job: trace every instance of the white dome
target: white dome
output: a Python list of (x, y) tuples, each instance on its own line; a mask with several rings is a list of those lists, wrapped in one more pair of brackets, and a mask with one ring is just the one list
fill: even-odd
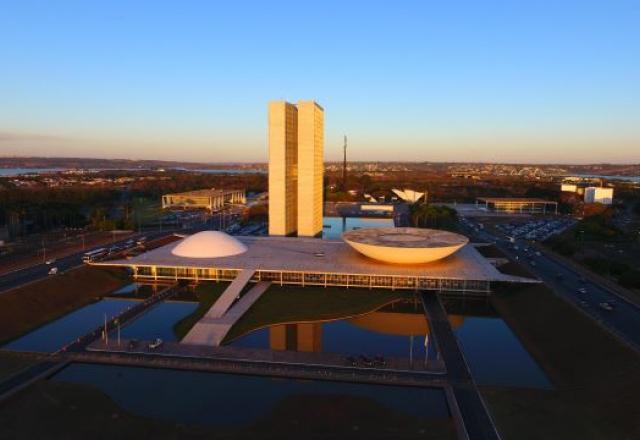
[(231, 256), (241, 254), (247, 251), (247, 246), (235, 238), (223, 232), (217, 231), (202, 231), (187, 237), (178, 243), (171, 251), (173, 255), (181, 257), (194, 258), (214, 258)]

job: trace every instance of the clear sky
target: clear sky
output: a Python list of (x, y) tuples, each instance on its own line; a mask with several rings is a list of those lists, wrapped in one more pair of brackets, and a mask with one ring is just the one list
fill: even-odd
[(299, 1), (130, 1), (0, 0), (0, 155), (28, 155), (171, 159), (198, 161), (266, 161), (266, 108), (270, 99), (316, 99), (325, 109), (325, 157), (330, 160), (339, 158), (343, 134), (348, 134), (350, 157), (355, 160), (394, 160), (548, 162), (640, 162), (640, 0), (560, 1)]

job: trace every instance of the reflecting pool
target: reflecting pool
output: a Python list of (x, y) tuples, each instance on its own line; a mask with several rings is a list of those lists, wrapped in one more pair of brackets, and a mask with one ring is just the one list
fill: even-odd
[(466, 317), (462, 325), (454, 330), (466, 359), (476, 382), (482, 385), (529, 387), (551, 389), (552, 385), (542, 370), (513, 333), (506, 323), (501, 318), (475, 317)]
[(214, 426), (224, 430), (255, 428), (280, 431), (292, 430), (297, 433), (342, 432), (364, 431), (373, 429), (400, 433), (427, 434), (429, 429), (438, 428), (454, 434), (445, 394), (441, 389), (366, 385), (323, 381), (301, 380), (225, 374), (86, 364), (71, 364), (52, 378), (52, 381), (91, 385), (105, 393), (119, 406), (133, 414), (182, 424)]
[(543, 371), (526, 349), (507, 324), (493, 308), (488, 299), (459, 299), (442, 297), (442, 299), (449, 316), (461, 316), (465, 318), (457, 325), (452, 327), (475, 380), (479, 385), (528, 387), (549, 389), (553, 387)]
[(127, 308), (134, 306), (136, 302), (132, 300), (120, 300), (107, 298), (74, 311), (19, 338), (7, 344), (3, 348), (12, 350), (23, 351), (54, 352), (61, 348), (68, 343), (92, 331), (104, 321), (105, 313), (108, 319), (118, 314)]
[(342, 233), (354, 229), (363, 228), (386, 227), (390, 227), (394, 226), (394, 222), (392, 218), (376, 218), (354, 217), (323, 217), (323, 226), (322, 239), (331, 240), (341, 239)]
[(252, 332), (230, 342), (231, 347), (261, 348), (307, 352), (320, 352), (354, 356), (360, 355), (392, 357), (419, 361), (436, 355), (435, 346), (429, 343), (429, 328), (420, 302), (409, 300), (400, 300), (372, 312), (360, 316), (321, 322), (304, 322), (272, 325)]
[[(173, 331), (173, 326), (180, 320), (193, 312), (198, 307), (198, 303), (193, 302), (173, 301), (164, 301), (152, 307), (149, 311), (121, 328), (121, 337), (124, 339), (137, 339), (150, 341), (160, 337), (163, 341), (177, 341), (176, 337)], [(109, 334), (113, 337), (118, 333), (114, 331)]]

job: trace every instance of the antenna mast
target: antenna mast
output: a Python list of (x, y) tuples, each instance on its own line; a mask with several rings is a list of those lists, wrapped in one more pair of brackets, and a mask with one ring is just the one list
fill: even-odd
[(347, 137), (348, 136), (344, 135), (343, 157), (342, 181), (343, 192), (347, 190), (347, 181), (346, 183), (347, 177)]

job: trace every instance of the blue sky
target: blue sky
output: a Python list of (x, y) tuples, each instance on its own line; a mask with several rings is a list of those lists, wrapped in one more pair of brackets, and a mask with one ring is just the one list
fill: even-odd
[(325, 157), (339, 159), (343, 133), (349, 135), (350, 157), (359, 160), (395, 160), (547, 162), (640, 162), (640, 2), (636, 1), (344, 1), (298, 2), (132, 1), (0, 1), (0, 155), (36, 155), (173, 159), (197, 161), (266, 161), (266, 110), (269, 99), (316, 99), (325, 109)]

